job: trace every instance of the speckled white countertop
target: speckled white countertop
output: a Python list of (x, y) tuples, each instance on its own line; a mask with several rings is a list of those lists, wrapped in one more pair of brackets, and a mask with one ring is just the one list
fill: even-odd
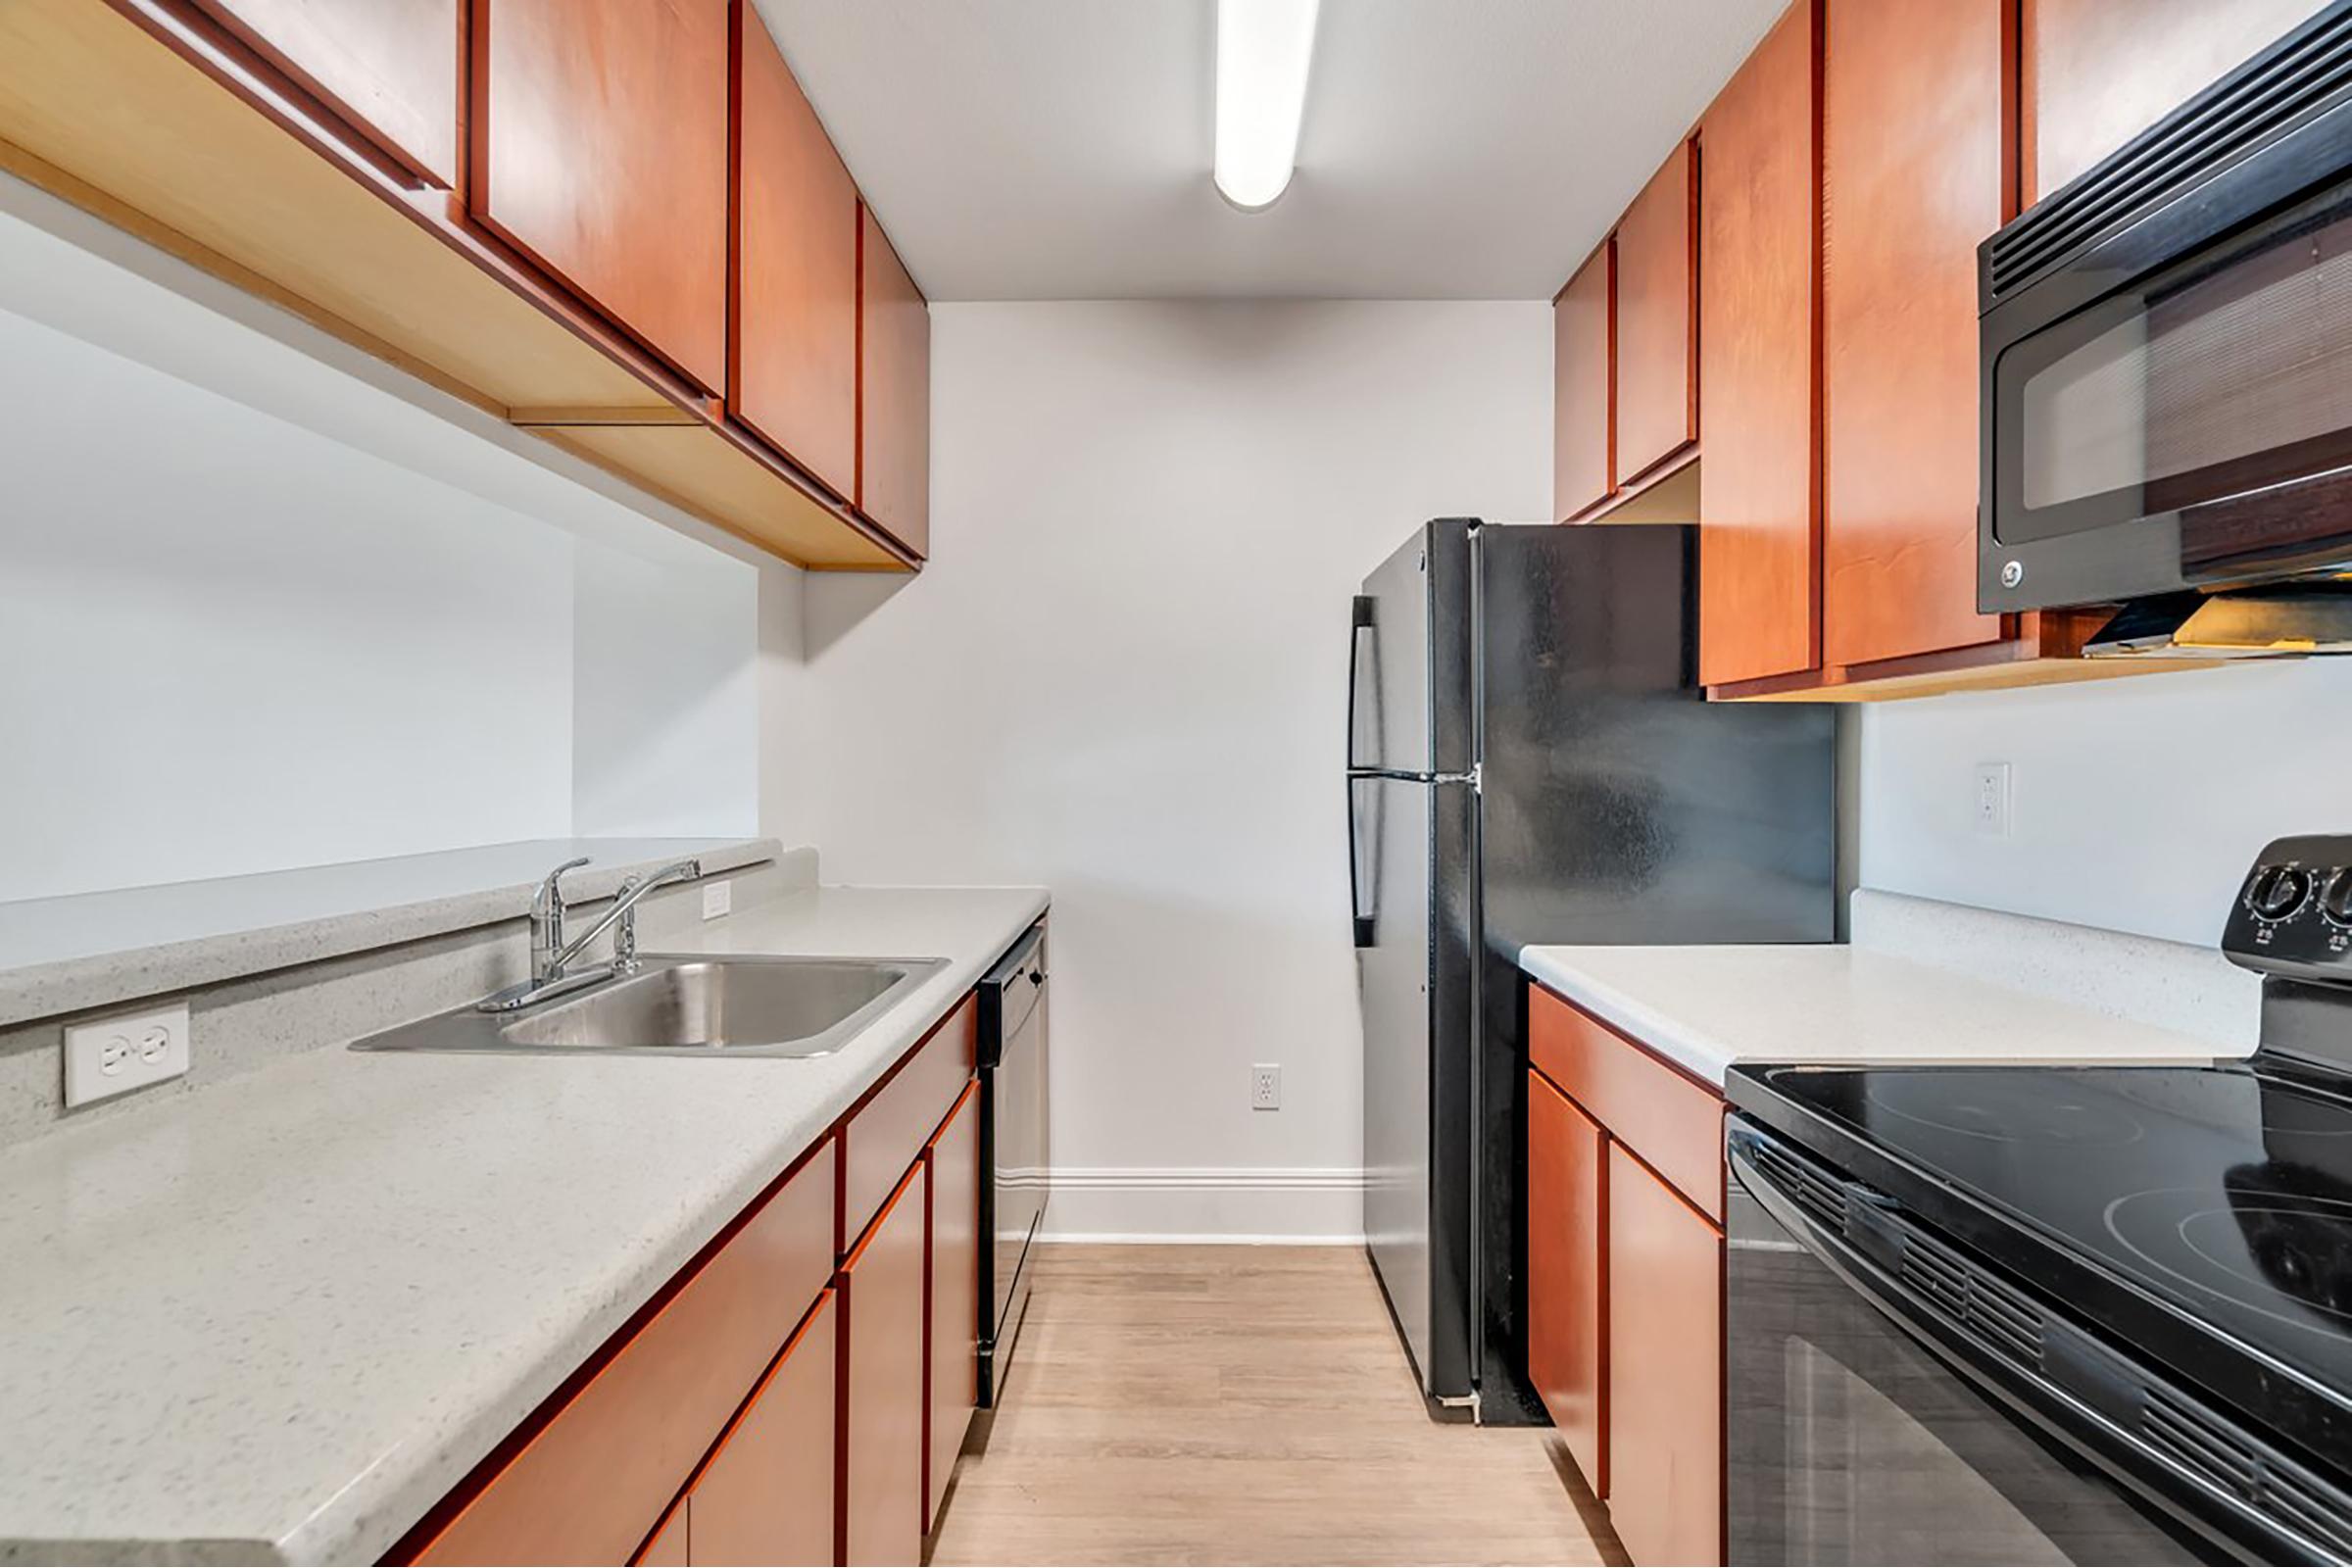
[(825, 889), (796, 893), (707, 926), (687, 948), (762, 953), (948, 957), (950, 961), (830, 1058), (707, 1060), (360, 1054), (324, 1048), (196, 1094), (41, 1137), (0, 1156), (0, 1560), (369, 1561), (378, 1556), (918, 1038), (1047, 906), (1043, 889)]
[(2246, 1056), (2256, 1046), (2260, 983), (2210, 950), (1864, 891), (1854, 896), (1854, 945), (1620, 947), (1527, 947), (1520, 953), (1523, 970), (1602, 1020), (1717, 1085), (1733, 1063), (2152, 1063)]

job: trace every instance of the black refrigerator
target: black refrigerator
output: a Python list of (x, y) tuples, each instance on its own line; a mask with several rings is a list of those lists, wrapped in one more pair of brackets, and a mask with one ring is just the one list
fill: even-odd
[(1364, 1046), (1364, 1216), (1368, 1250), (1433, 1414), (1503, 1424), (1544, 1419), (1525, 1382), (1525, 996), (1516, 956), (1524, 944), (1824, 943), (1834, 938), (1833, 715), (1805, 704), (1708, 704), (1696, 681), (1697, 530), (1685, 525), (1513, 526), (1450, 517), (1426, 523), (1366, 579), (1352, 606), (1347, 781), (1353, 927)]

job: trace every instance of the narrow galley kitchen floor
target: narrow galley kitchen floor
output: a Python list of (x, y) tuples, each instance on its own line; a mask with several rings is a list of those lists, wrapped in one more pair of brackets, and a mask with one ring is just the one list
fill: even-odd
[(1020, 1347), (986, 1448), (963, 1457), (931, 1560), (934, 1564), (1388, 1563), (1623, 1563), (1613, 1538), (1590, 1528), (1554, 1462), (1549, 1431), (1441, 1425), (1427, 1419), (1365, 1257), (1353, 1248), (1061, 1246), (1044, 1247)]

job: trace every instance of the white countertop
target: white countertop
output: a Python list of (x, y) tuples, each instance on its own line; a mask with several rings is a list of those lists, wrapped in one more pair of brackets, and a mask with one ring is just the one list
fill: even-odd
[(375, 1559), (900, 1056), (1047, 906), (1043, 889), (822, 889), (797, 893), (705, 927), (692, 946), (711, 951), (946, 957), (952, 960), (829, 1058), (691, 1059), (378, 1054), (324, 1048), (204, 1091), (44, 1136), (0, 1156), (0, 1562), (109, 1559), (345, 1561)]
[(1867, 948), (1838, 945), (1527, 948), (1520, 953), (1524, 971), (1621, 1031), (1719, 1086), (1732, 1063), (2157, 1063), (2249, 1055), (2253, 1043), (2234, 1044), (2004, 986)]

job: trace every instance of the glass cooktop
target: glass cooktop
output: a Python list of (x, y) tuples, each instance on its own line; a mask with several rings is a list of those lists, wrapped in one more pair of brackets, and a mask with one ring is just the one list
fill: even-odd
[[(2307, 1437), (2315, 1403), (2330, 1436), (2343, 1434), (2330, 1409), (2352, 1420), (2352, 1085), (2241, 1062), (2204, 1067), (1967, 1067), (1860, 1069), (1735, 1068), (1730, 1088), (1735, 1104), (1918, 1208), (2139, 1349), (2244, 1405), (2269, 1405), (2280, 1385), (2298, 1385)], [(2232, 1369), (2219, 1363), (2241, 1354), (2250, 1364)]]

